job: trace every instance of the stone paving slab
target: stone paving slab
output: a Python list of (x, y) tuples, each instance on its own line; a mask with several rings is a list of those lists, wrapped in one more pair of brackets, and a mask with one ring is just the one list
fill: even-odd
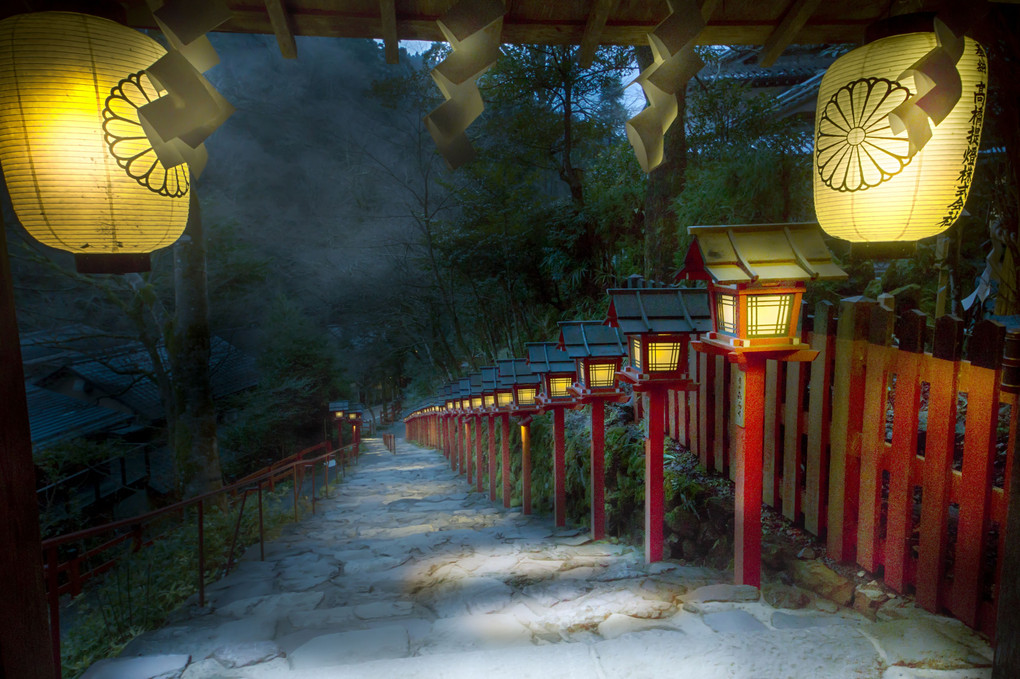
[[(141, 635), (126, 647), (122, 658), (93, 666), (89, 679), (123, 676), (112, 673), (118, 666), (140, 668), (129, 679), (376, 679), (380, 677), (478, 679), (673, 677), (679, 679), (782, 679), (818, 676), (828, 679), (988, 679), (991, 650), (981, 638), (957, 622), (910, 608), (903, 619), (872, 621), (849, 609), (789, 611), (770, 605), (755, 588), (733, 586), (731, 573), (667, 562), (645, 565), (640, 547), (591, 540), (583, 530), (572, 527), (556, 529), (548, 516), (529, 516), (489, 501), (486, 493), (473, 493), (440, 453), (398, 441), (396, 456), (386, 451), (379, 440), (369, 439), (345, 482), (330, 486), (331, 497), (316, 503), (316, 513), (286, 527), (278, 539), (265, 545), (266, 561), (260, 561), (258, 546), (248, 550), (232, 574), (208, 587), (210, 604), (202, 610), (192, 604), (174, 612), (168, 627)], [(157, 676), (144, 667), (161, 668), (170, 656), (175, 664)]]

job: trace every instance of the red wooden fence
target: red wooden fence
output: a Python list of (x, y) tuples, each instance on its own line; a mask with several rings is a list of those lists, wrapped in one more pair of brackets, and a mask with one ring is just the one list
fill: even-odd
[[(820, 303), (802, 338), (821, 354), (812, 364), (769, 362), (767, 369), (763, 502), (826, 541), (829, 557), (856, 562), (897, 592), (914, 594), (918, 603), (931, 611), (948, 611), (969, 625), (993, 634), (995, 598), (1000, 574), (1010, 469), (1004, 450), (1012, 450), (1017, 430), (1016, 396), (999, 391), (1004, 328), (988, 321), (978, 325), (968, 341), (965, 361), (963, 323), (951, 317), (940, 318), (926, 354), (926, 317), (913, 311), (898, 319), (871, 300), (843, 300), (837, 321), (832, 305)], [(671, 394), (667, 420), (670, 434), (697, 454), (705, 467), (733, 476), (732, 416), (735, 367), (718, 357), (691, 353), (690, 368), (700, 386), (693, 392)]]

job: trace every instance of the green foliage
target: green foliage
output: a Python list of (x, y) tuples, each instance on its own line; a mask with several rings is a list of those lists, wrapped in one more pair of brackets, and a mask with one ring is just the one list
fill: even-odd
[(100, 441), (81, 439), (73, 439), (34, 451), (33, 458), (38, 469), (44, 477), (38, 480), (38, 485), (51, 483), (101, 462), (122, 456), (130, 449), (129, 445), (117, 439), (107, 439)]
[[(197, 592), (199, 574), (197, 566), (198, 538), (195, 514), (193, 509), (182, 524), (162, 527), (169, 530), (165, 537), (136, 553), (125, 551), (117, 565), (63, 612), (62, 661), (66, 678), (77, 677), (96, 661), (116, 655), (135, 636), (164, 624), (168, 614)], [(227, 561), (237, 519), (237, 506), (225, 510), (211, 504), (204, 511), (204, 544), (206, 557), (204, 577), (207, 583), (220, 577)], [(264, 526), (267, 540), (278, 534), (279, 528), (293, 517), (290, 485), (284, 484), (264, 496)], [(244, 553), (244, 547), (258, 542), (258, 515), (249, 502), (241, 523), (235, 559)]]
[(303, 443), (310, 437), (321, 435), (322, 419), (330, 399), (334, 394), (343, 393), (342, 372), (337, 361), (338, 348), (333, 344), (325, 330), (321, 329), (297, 307), (281, 296), (276, 298), (267, 312), (262, 353), (257, 361), (262, 375), (258, 388), (235, 399), (236, 417), (223, 435), (223, 448), (233, 454), (224, 454), (224, 470), (230, 476), (279, 457), (282, 451)]

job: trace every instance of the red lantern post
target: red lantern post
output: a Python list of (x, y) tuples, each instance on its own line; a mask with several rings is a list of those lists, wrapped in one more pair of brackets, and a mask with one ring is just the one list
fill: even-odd
[(616, 376), (626, 352), (626, 340), (617, 328), (609, 327), (598, 321), (559, 322), (560, 332), (559, 348), (565, 351), (575, 362), (577, 380), (569, 389), (579, 405), (590, 405), (591, 415), (590, 476), (590, 528), (593, 541), (605, 538), (606, 528), (604, 464), (605, 402), (624, 402), (628, 397), (619, 387)]
[(632, 278), (630, 288), (608, 290), (611, 301), (606, 323), (619, 329), (627, 339), (629, 366), (616, 374), (620, 381), (632, 385), (636, 401), (643, 393), (648, 395), (648, 422), (645, 457), (645, 558), (648, 563), (662, 560), (664, 553), (664, 479), (663, 464), (665, 429), (665, 408), (668, 389), (694, 389), (686, 374), (689, 338), (696, 333), (710, 330), (711, 324), (707, 293), (703, 290), (655, 287), (639, 287), (642, 281)]
[(522, 449), (522, 514), (531, 515), (531, 472), (530, 427), (532, 415), (538, 411), (535, 404), (540, 381), (540, 377), (532, 372), (525, 359), (517, 358), (497, 361), (498, 377), (497, 404), (503, 411), (503, 439), (502, 443), (503, 495), (504, 506), (509, 508), (511, 488), (509, 450), (509, 416), (519, 417), (519, 421)]
[(766, 360), (812, 361), (818, 353), (802, 345), (797, 332), (802, 296), (808, 280), (828, 280), (844, 278), (846, 274), (833, 263), (816, 224), (790, 224), (689, 227), (694, 239), (678, 278), (708, 280), (713, 329), (694, 345), (697, 350), (726, 356), (728, 360), (739, 365), (741, 371), (736, 429), (737, 462), (736, 479), (735, 582), (760, 586), (761, 552), (762, 450), (764, 431), (764, 377)]
[(561, 527), (566, 525), (566, 487), (564, 410), (575, 406), (574, 398), (569, 389), (575, 378), (575, 370), (574, 363), (566, 353), (556, 348), (556, 343), (527, 343), (528, 362), (533, 372), (538, 373), (542, 379), (542, 390), (536, 400), (540, 412), (553, 412), (554, 455), (553, 460), (554, 482), (554, 504), (555, 526)]

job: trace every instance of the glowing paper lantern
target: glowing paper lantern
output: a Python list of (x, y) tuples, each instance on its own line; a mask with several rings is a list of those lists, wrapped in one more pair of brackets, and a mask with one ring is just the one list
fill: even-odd
[(27, 231), (43, 244), (76, 254), (79, 270), (95, 272), (148, 269), (147, 253), (174, 243), (185, 228), (189, 209), (190, 172), (186, 163), (168, 170), (158, 159), (139, 122), (137, 109), (160, 96), (144, 71), (167, 51), (151, 38), (109, 20), (73, 13), (47, 12), (17, 15), (0, 22), (0, 160), (16, 214)]
[(968, 195), (978, 151), (986, 98), (987, 61), (984, 49), (971, 39), (958, 38), (936, 21), (937, 33), (913, 33), (883, 38), (844, 55), (831, 66), (821, 81), (815, 131), (814, 201), (818, 222), (829, 235), (857, 242), (913, 241), (938, 234), (953, 224), (962, 211)]

